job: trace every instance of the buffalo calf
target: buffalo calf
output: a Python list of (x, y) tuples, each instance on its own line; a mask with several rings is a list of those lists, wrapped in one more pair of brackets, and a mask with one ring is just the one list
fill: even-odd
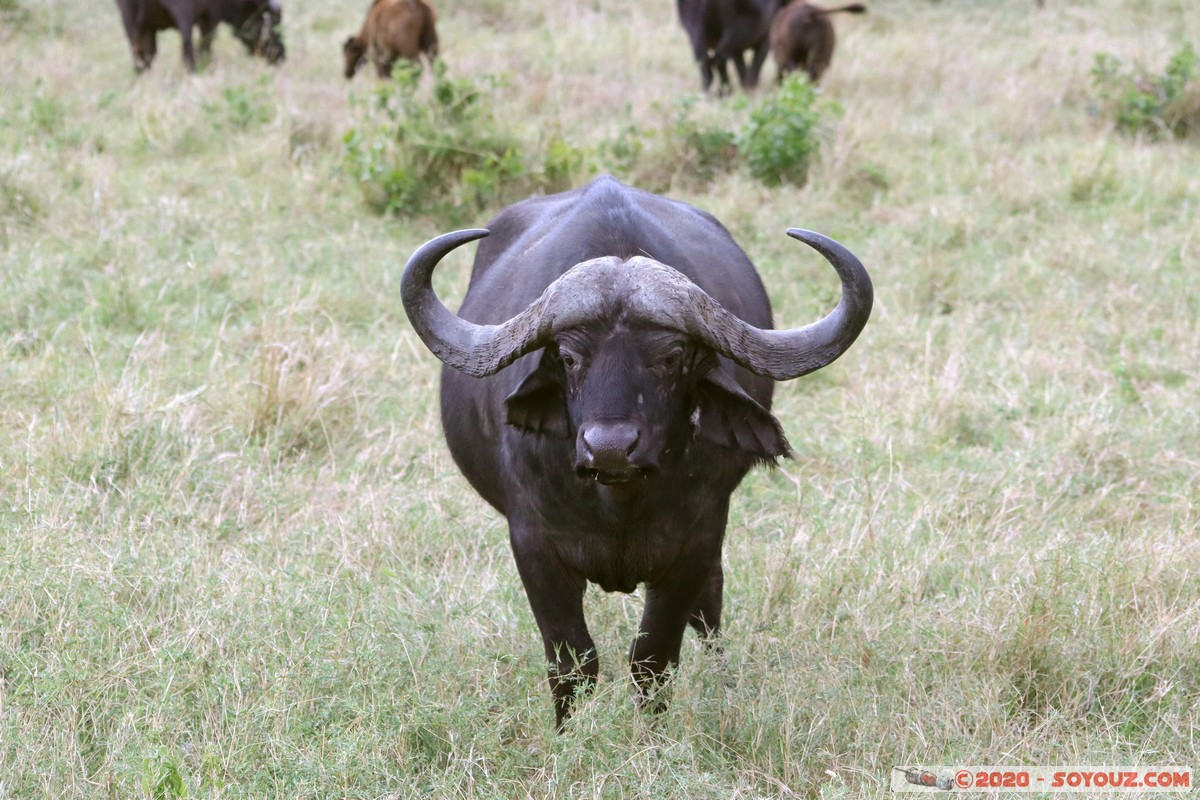
[(775, 17), (770, 27), (770, 47), (777, 66), (777, 80), (782, 81), (785, 75), (797, 69), (804, 69), (813, 83), (817, 83), (830, 64), (835, 44), (835, 32), (829, 16), (841, 12), (861, 14), (867, 10), (863, 4), (855, 3), (827, 9), (804, 2), (794, 2), (784, 7)]
[(131, 46), (135, 68), (139, 73), (149, 68), (157, 53), (156, 34), (162, 30), (177, 29), (182, 37), (182, 56), (188, 71), (196, 72), (196, 63), (192, 35), (193, 27), (200, 29), (200, 55), (208, 57), (218, 24), (224, 22), (231, 27), (236, 38), (244, 44), (250, 54), (260, 56), (273, 65), (285, 59), (285, 49), (280, 33), (282, 11), (278, 0), (117, 0), (126, 34)]
[[(849, 250), (821, 234), (790, 228), (788, 234), (815, 249), (831, 263), (841, 279), (841, 302), (824, 319), (803, 327), (774, 331), (768, 295), (751, 261), (716, 219), (696, 208), (602, 177), (575, 191), (527, 200), (505, 209), (484, 228), (443, 234), (420, 247), (408, 261), (401, 283), (402, 303), (421, 341), (442, 361), (441, 422), (452, 457), (475, 490), (507, 519), (512, 552), (543, 641), (557, 725), (561, 730), (577, 691), (589, 689), (598, 675), (597, 651), (584, 619), (583, 596), (589, 582), (605, 591), (630, 592), (645, 585), (645, 610), (628, 658), (641, 702), (654, 711), (663, 706), (655, 691), (677, 662), (688, 625), (711, 644), (720, 634), (723, 587), (721, 555), (731, 494), (749, 470), (791, 453), (780, 423), (770, 412), (774, 383), (810, 373), (831, 363), (851, 346), (868, 319), (874, 294), (866, 269)], [(432, 290), (432, 271), (449, 251), (480, 238), (468, 290), (457, 315), (445, 308)]]
[(431, 62), (438, 54), (438, 38), (435, 27), (436, 13), (424, 0), (374, 0), (359, 34), (348, 38), (343, 44), (344, 74), (347, 79), (351, 79), (369, 57), (381, 77), (389, 77), (394, 63), (401, 58), (416, 62), (423, 53)]

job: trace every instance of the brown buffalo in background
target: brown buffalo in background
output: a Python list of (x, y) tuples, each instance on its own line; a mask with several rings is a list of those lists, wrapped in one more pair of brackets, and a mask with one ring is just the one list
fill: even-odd
[(219, 24), (223, 22), (231, 27), (236, 38), (244, 44), (251, 55), (259, 55), (273, 65), (285, 59), (285, 49), (279, 31), (282, 13), (278, 0), (117, 0), (126, 34), (130, 43), (136, 69), (139, 73), (149, 68), (157, 52), (156, 33), (163, 30), (178, 29), (182, 38), (182, 56), (188, 71), (196, 72), (196, 62), (192, 38), (193, 26), (200, 29), (200, 54), (206, 58), (210, 55), (212, 42)]
[(786, 74), (797, 69), (804, 69), (813, 83), (817, 83), (830, 64), (835, 44), (836, 36), (829, 16), (836, 13), (865, 13), (867, 9), (862, 3), (856, 3), (825, 9), (806, 2), (795, 2), (786, 6), (774, 17), (770, 31), (770, 47), (778, 69), (777, 78), (781, 81)]
[(359, 34), (348, 38), (343, 45), (346, 78), (350, 80), (369, 57), (381, 77), (389, 77), (394, 63), (401, 58), (417, 62), (422, 53), (431, 61), (437, 56), (438, 46), (435, 11), (423, 0), (374, 0)]

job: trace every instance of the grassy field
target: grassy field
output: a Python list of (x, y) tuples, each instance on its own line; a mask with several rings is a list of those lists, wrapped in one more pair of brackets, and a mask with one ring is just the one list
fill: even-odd
[[(840, 44), (822, 93), (842, 106), (805, 187), (766, 188), (737, 167), (705, 182), (662, 168), (645, 180), (720, 217), (761, 270), (782, 324), (811, 322), (834, 302), (838, 285), (827, 265), (783, 234), (792, 225), (836, 236), (862, 258), (876, 282), (876, 310), (860, 342), (830, 369), (779, 387), (776, 410), (798, 454), (779, 470), (754, 472), (735, 497), (725, 558), (728, 667), (712, 662), (689, 634), (669, 711), (653, 721), (635, 711), (623, 656), (640, 614), (639, 598), (588, 592), (588, 615), (601, 652), (601, 684), (562, 736), (554, 736), (539, 639), (508, 550), (506, 528), (457, 475), (435, 417), (438, 364), (411, 332), (398, 300), (401, 268), (415, 246), (456, 222), (372, 214), (345, 166), (344, 133), (359, 124), (375, 78), (341, 79), (340, 42), (360, 24), (365, 2), (284, 0), (288, 62), (276, 70), (248, 57), (224, 30), (209, 68), (187, 76), (175, 34), (163, 34), (153, 70), (135, 78), (115, 4), (85, 0), (0, 0), (0, 706), (0, 798), (886, 797), (895, 764), (1200, 764), (1200, 155), (1196, 141), (1121, 136), (1098, 107), (1089, 72), (1097, 52), (1160, 71), (1171, 51), (1200, 37), (1193, 0), (946, 0), (875, 0), (868, 16), (839, 20)], [(455, 77), (500, 76), (492, 100), (520, 136), (558, 135), (587, 151), (629, 130), (656, 129), (700, 83), (670, 0), (442, 0), (442, 56)], [(698, 114), (737, 125), (748, 104), (697, 98)], [(470, 253), (448, 258), (443, 290), (452, 298), (464, 288)]]

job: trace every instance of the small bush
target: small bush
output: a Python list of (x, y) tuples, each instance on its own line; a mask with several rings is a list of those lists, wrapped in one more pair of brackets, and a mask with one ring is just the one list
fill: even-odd
[(364, 124), (344, 135), (347, 168), (360, 185), (369, 204), (378, 212), (448, 215), (455, 219), (473, 215), (486, 206), (506, 202), (539, 190), (554, 191), (573, 185), (578, 173), (588, 170), (587, 155), (564, 139), (554, 135), (537, 147), (528, 147), (495, 114), (488, 100), (496, 81), (487, 75), (479, 81), (449, 78), (441, 61), (434, 64), (432, 85), (423, 93), (420, 67), (402, 61), (393, 69), (393, 80), (374, 90)]
[(364, 191), (368, 203), (378, 212), (421, 213), (460, 194), (463, 183), (472, 183), (477, 187), (497, 183), (502, 174), (520, 171), (517, 145), (494, 132), (490, 110), (482, 103), (483, 89), (467, 81), (449, 79), (440, 65), (434, 68), (434, 85), (427, 96), (420, 94), (421, 69), (407, 62), (399, 62), (393, 70), (393, 81), (382, 84), (371, 93), (369, 115), (364, 127), (349, 130), (344, 139), (349, 169)]
[(689, 95), (676, 101), (667, 110), (656, 104), (655, 111), (666, 119), (665, 124), (656, 127), (640, 123), (630, 123), (619, 129), (615, 137), (602, 142), (597, 150), (603, 168), (622, 178), (650, 191), (667, 191), (681, 183), (702, 184), (733, 168), (737, 162), (737, 150), (734, 133), (711, 118), (702, 118), (697, 112), (700, 95)]
[(592, 160), (588, 152), (574, 145), (560, 136), (553, 136), (548, 141), (541, 159), (541, 175), (538, 183), (548, 192), (563, 191), (572, 187), (577, 179), (594, 171)]
[(809, 168), (819, 148), (818, 132), (822, 114), (832, 109), (829, 105), (822, 106), (816, 89), (804, 76), (794, 73), (786, 78), (777, 93), (768, 97), (756, 108), (751, 111), (749, 123), (736, 140), (739, 151), (743, 154), (752, 175), (770, 187), (787, 183), (802, 185), (806, 182)]
[[(23, 8), (18, 0), (0, 0), (0, 22), (16, 27), (22, 26), (29, 20), (29, 11)], [(0, 42), (6, 37), (2, 34), (0, 34)]]
[(1191, 44), (1187, 42), (1171, 56), (1163, 73), (1155, 74), (1142, 67), (1128, 66), (1111, 54), (1096, 54), (1091, 72), (1092, 82), (1099, 94), (1101, 108), (1105, 114), (1113, 119), (1118, 130), (1129, 135), (1143, 134), (1155, 138), (1183, 138), (1200, 129), (1200, 82), (1196, 81), (1197, 55)]
[(223, 89), (221, 93), (222, 102), (203, 102), (203, 108), (212, 117), (214, 126), (220, 131), (244, 132), (261, 126), (273, 121), (276, 109), (272, 94), (268, 91), (266, 80), (259, 80), (255, 86), (230, 86)]
[(598, 148), (598, 152), (602, 168), (619, 176), (630, 174), (639, 162), (646, 147), (646, 141), (639, 126), (630, 123), (621, 127), (614, 138), (610, 138), (601, 142)]
[(694, 112), (698, 96), (693, 95), (676, 102), (671, 125), (666, 130), (668, 149), (676, 161), (687, 169), (689, 174), (705, 182), (728, 170), (736, 163), (737, 149), (735, 134), (713, 123), (698, 120)]

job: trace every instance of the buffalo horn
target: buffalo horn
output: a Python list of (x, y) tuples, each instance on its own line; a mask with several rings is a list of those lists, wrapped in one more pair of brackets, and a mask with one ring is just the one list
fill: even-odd
[(431, 283), (432, 272), (441, 259), (452, 250), (468, 242), (490, 235), (487, 229), (468, 229), (444, 234), (424, 243), (410, 258), (403, 273), (401, 287), (402, 302), (410, 321), (423, 342), (444, 363), (472, 377), (484, 377), (495, 373), (523, 355), (544, 345), (553, 331), (543, 320), (541, 312), (550, 290), (519, 314), (501, 325), (481, 325), (467, 321), (449, 311), (436, 296)]
[(779, 380), (788, 380), (816, 371), (833, 362), (851, 346), (867, 322), (873, 305), (873, 288), (869, 275), (859, 259), (837, 241), (814, 231), (790, 228), (787, 234), (814, 248), (832, 264), (841, 279), (842, 295), (839, 304), (824, 318), (807, 326), (783, 330), (761, 329), (747, 323), (724, 309), (698, 287), (691, 283), (692, 306), (698, 313), (689, 323), (689, 333), (753, 372)]

